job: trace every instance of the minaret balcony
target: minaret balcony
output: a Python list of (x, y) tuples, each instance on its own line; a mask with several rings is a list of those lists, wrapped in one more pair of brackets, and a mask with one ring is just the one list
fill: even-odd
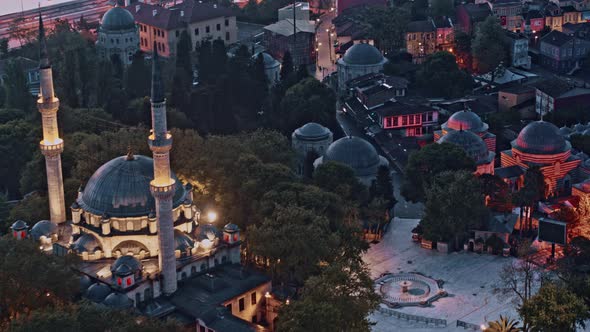
[(63, 140), (59, 138), (54, 141), (55, 142), (50, 142), (43, 140), (39, 143), (40, 148), (42, 153), (59, 153), (63, 152), (64, 144)]
[(154, 149), (152, 148), (164, 148), (168, 147), (169, 150), (173, 142), (172, 137), (172, 135), (168, 132), (165, 137), (156, 137), (155, 135), (151, 134), (149, 135), (148, 140), (149, 145), (152, 150)]
[(51, 112), (55, 112), (58, 110), (59, 106), (59, 99), (55, 97), (54, 97), (50, 100), (44, 100), (41, 96), (37, 101), (37, 105), (39, 112), (44, 113)]
[(151, 181), (150, 185), (150, 189), (153, 195), (162, 198), (166, 198), (167, 195), (170, 195), (171, 198), (174, 194), (175, 192), (175, 188), (176, 184), (174, 180), (169, 178), (170, 182), (168, 183), (164, 183), (162, 184), (154, 182), (156, 181)]

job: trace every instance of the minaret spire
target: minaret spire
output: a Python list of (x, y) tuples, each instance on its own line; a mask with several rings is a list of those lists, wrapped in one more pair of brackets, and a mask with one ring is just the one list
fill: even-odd
[(47, 177), (50, 214), (51, 221), (55, 223), (61, 223), (66, 221), (66, 217), (61, 160), (61, 154), (63, 151), (63, 141), (59, 136), (57, 117), (57, 112), (59, 108), (59, 99), (55, 97), (54, 92), (52, 76), (52, 69), (49, 61), (46, 43), (45, 31), (40, 10), (39, 12), (39, 33), (40, 55), (39, 71), (40, 73), (40, 93), (37, 102), (37, 107), (42, 116), (43, 139), (40, 143), (40, 148), (42, 153), (45, 157)]
[(176, 186), (175, 180), (171, 178), (169, 152), (172, 146), (172, 138), (167, 129), (166, 112), (166, 104), (157, 48), (154, 41), (152, 75), (151, 108), (152, 129), (148, 141), (151, 150), (153, 154), (154, 170), (154, 178), (150, 184), (152, 194), (155, 198), (159, 251), (159, 267), (162, 278), (161, 289), (166, 296), (175, 292), (177, 288), (177, 283), (173, 217), (173, 198)]

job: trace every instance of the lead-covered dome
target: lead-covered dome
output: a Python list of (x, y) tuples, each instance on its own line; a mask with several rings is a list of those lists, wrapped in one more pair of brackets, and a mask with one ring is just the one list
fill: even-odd
[(512, 142), (513, 148), (526, 153), (537, 154), (555, 154), (565, 152), (571, 147), (560, 133), (558, 128), (551, 123), (543, 121), (536, 121), (530, 123), (521, 130), (516, 140)]
[(455, 112), (442, 126), (443, 129), (462, 130), (467, 130), (478, 133), (488, 130), (488, 125), (482, 121), (480, 117), (475, 113), (471, 111), (466, 110), (464, 111)]
[(31, 235), (34, 240), (39, 240), (41, 236), (50, 237), (55, 234), (57, 234), (57, 228), (58, 228), (56, 224), (48, 220), (43, 220), (38, 222), (32, 227), (31, 231)]
[(339, 139), (331, 144), (327, 150), (323, 160), (324, 162), (333, 161), (342, 163), (354, 169), (357, 176), (362, 176), (375, 174), (377, 169), (381, 165), (381, 160), (375, 148), (367, 141), (358, 137), (348, 136)]
[[(92, 176), (88, 182), (81, 196), (77, 201), (81, 208), (88, 212), (98, 215), (107, 214), (111, 217), (127, 217), (148, 216), (151, 211), (155, 211), (155, 201), (150, 191), (150, 182), (153, 178), (154, 171), (152, 158), (140, 155), (118, 157), (102, 165)], [(172, 171), (171, 176), (176, 182), (176, 191), (173, 198), (173, 206), (178, 207), (185, 199), (186, 193), (182, 184)]]
[(135, 28), (135, 21), (133, 15), (127, 10), (121, 7), (117, 6), (107, 11), (104, 15), (101, 22), (100, 28), (104, 30), (115, 31), (132, 29)]
[(372, 65), (381, 63), (385, 59), (381, 53), (378, 49), (371, 45), (367, 43), (360, 43), (352, 46), (346, 51), (342, 59), (346, 64), (355, 65)]
[(486, 163), (490, 163), (490, 154), (484, 141), (477, 135), (472, 132), (464, 130), (457, 131), (453, 131), (442, 137), (437, 143), (450, 143), (458, 146), (464, 150), (468, 156), (472, 158), (477, 164)]
[(294, 136), (301, 140), (313, 141), (318, 140), (323, 140), (329, 137), (333, 133), (329, 129), (319, 124), (314, 122), (310, 122), (299, 128), (294, 131)]

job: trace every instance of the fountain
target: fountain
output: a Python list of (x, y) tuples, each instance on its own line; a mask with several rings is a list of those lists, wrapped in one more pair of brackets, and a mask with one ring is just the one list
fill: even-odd
[(398, 274), (387, 274), (376, 280), (376, 291), (382, 295), (384, 303), (390, 307), (409, 306), (415, 305), (424, 306), (428, 305), (441, 297), (446, 296), (446, 292), (440, 288), (437, 281), (417, 273), (400, 273)]

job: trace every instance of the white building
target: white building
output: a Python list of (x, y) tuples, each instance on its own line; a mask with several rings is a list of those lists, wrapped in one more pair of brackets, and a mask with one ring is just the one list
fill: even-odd
[(344, 91), (346, 88), (346, 82), (361, 76), (372, 73), (382, 72), (384, 64), (388, 62), (378, 49), (371, 45), (366, 43), (360, 43), (354, 45), (348, 49), (342, 58), (337, 61), (338, 81), (338, 86), (340, 91)]
[(306, 164), (314, 162), (318, 157), (322, 157), (328, 149), (328, 148), (333, 141), (333, 133), (327, 128), (319, 124), (311, 122), (295, 130), (292, 134), (292, 148), (296, 151), (297, 157), (297, 171), (298, 175), (310, 174), (312, 170), (306, 169)]
[(508, 47), (511, 61), (510, 66), (515, 67), (519, 67), (527, 69), (531, 69), (531, 58), (528, 53), (529, 47), (529, 40), (524, 34), (520, 33), (516, 33), (506, 30), (506, 43)]
[(99, 56), (103, 59), (110, 59), (114, 55), (118, 56), (123, 64), (127, 65), (131, 64), (133, 56), (139, 49), (140, 44), (139, 33), (132, 14), (127, 10), (121, 7), (116, 6), (105, 13), (101, 21), (98, 31), (97, 48)]

